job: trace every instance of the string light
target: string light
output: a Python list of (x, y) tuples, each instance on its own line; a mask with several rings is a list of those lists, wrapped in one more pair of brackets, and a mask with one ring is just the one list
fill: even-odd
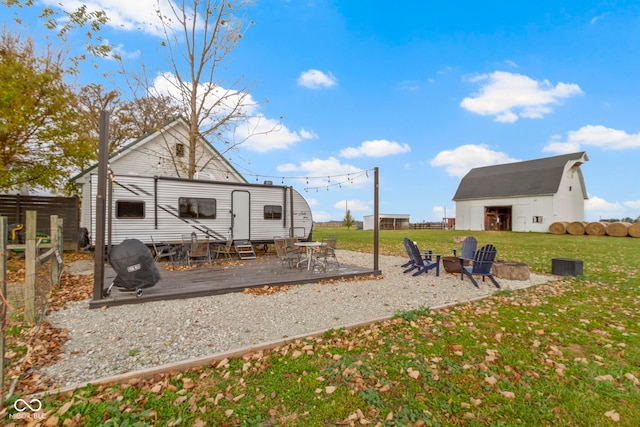
[[(237, 168), (245, 172), (242, 174), (249, 179), (254, 176), (257, 185), (262, 177), (266, 180), (273, 179), (274, 181), (279, 179), (283, 186), (287, 185), (287, 181), (300, 181), (305, 183), (304, 191), (308, 192), (314, 189), (318, 190), (324, 188), (329, 192), (333, 186), (337, 189), (342, 189), (344, 184), (348, 184), (352, 185), (357, 181), (361, 179), (370, 179), (369, 171), (374, 169), (369, 169), (356, 172), (351, 172), (343, 174), (319, 176), (272, 176), (253, 173), (243, 165), (234, 164)], [(165, 161), (172, 162), (176, 159), (164, 156), (161, 152), (154, 150), (143, 150), (148, 151), (147, 155), (158, 156), (157, 168), (161, 169)], [(228, 182), (232, 178), (228, 168), (210, 168), (211, 172), (218, 172), (213, 175), (222, 176), (223, 174)], [(117, 155), (122, 154), (118, 151)], [(230, 159), (226, 160), (231, 163)]]

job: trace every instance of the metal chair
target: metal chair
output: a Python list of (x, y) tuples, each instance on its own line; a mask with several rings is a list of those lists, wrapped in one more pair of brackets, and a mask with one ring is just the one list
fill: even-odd
[(205, 242), (199, 241), (195, 233), (191, 233), (189, 247), (188, 245), (187, 258), (188, 265), (190, 268), (192, 260), (195, 262), (200, 261), (205, 261), (211, 264), (211, 254), (209, 248), (209, 239), (208, 235)]
[(337, 247), (337, 236), (326, 236), (328, 237), (323, 237), (322, 241), (323, 245), (320, 247), (316, 258), (324, 260), (324, 267), (325, 271), (329, 264), (329, 259), (332, 259), (338, 270), (340, 265), (335, 252)]
[(232, 258), (235, 254), (234, 251), (233, 240), (230, 236), (225, 244), (216, 244), (212, 249), (212, 254), (215, 259), (218, 259), (224, 256), (228, 258)]
[(154, 236), (150, 236), (154, 250), (154, 263), (159, 262), (163, 258), (169, 258), (170, 263), (173, 263), (175, 261), (176, 251), (173, 246), (165, 242), (156, 243), (153, 237)]
[(281, 238), (274, 238), (274, 244), (278, 258), (280, 259), (282, 265), (287, 265), (290, 269), (297, 265), (300, 259), (299, 254), (293, 251), (288, 251), (285, 238), (279, 237)]

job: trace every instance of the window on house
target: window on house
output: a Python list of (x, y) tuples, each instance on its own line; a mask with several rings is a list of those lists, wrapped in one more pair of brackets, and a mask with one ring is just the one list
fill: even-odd
[(181, 197), (179, 200), (179, 216), (183, 218), (216, 219), (216, 199), (195, 198)]
[(542, 223), (543, 221), (543, 217), (541, 216), (533, 216), (532, 222), (535, 223)]
[(134, 201), (116, 200), (116, 218), (121, 219), (141, 219), (145, 217), (145, 201)]
[(177, 143), (175, 147), (176, 151), (175, 153), (176, 157), (184, 157), (185, 153), (185, 148), (184, 144)]
[(271, 205), (267, 205), (265, 206), (264, 207), (264, 219), (282, 219), (282, 207), (280, 206)]

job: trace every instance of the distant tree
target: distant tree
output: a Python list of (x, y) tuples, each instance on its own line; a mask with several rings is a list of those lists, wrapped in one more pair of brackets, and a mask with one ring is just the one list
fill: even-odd
[(55, 190), (61, 189), (68, 174), (75, 164), (92, 156), (90, 141), (82, 138), (76, 130), (83, 122), (75, 106), (77, 101), (73, 90), (65, 81), (70, 71), (64, 66), (65, 56), (64, 52), (47, 47), (41, 53), (37, 52), (32, 38), (24, 38), (3, 29), (0, 38), (0, 131), (0, 189), (7, 191), (16, 191), (26, 186), (30, 188), (39, 187)]
[(116, 90), (107, 90), (100, 84), (89, 84), (81, 89), (78, 94), (79, 103), (89, 125), (87, 137), (95, 141), (96, 153), (99, 135), (99, 117), (100, 111), (107, 111), (110, 117), (109, 130), (109, 152), (113, 152), (129, 141), (139, 137), (149, 132), (157, 130), (162, 126), (179, 115), (181, 110), (170, 96), (147, 96), (128, 101), (123, 100), (120, 92)]
[(347, 227), (349, 230), (355, 223), (355, 221), (351, 214), (350, 210), (347, 210), (345, 216), (343, 220), (343, 226)]

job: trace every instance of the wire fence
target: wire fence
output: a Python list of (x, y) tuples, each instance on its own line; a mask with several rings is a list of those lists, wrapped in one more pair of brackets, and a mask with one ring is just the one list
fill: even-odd
[[(39, 337), (40, 325), (47, 309), (48, 298), (53, 286), (59, 285), (62, 271), (62, 220), (55, 215), (51, 216), (51, 227), (48, 233), (36, 231), (36, 211), (27, 211), (24, 243), (9, 240), (13, 237), (6, 217), (0, 217), (0, 304), (0, 318), (1, 334), (0, 349), (2, 369), (0, 383), (4, 400), (12, 395), (15, 385), (19, 378), (14, 375), (10, 379), (6, 374), (7, 350), (6, 346), (8, 329), (17, 329), (28, 327), (32, 329), (27, 344), (27, 348)], [(9, 262), (22, 268), (17, 269), (13, 268), (8, 272), (7, 267)]]

